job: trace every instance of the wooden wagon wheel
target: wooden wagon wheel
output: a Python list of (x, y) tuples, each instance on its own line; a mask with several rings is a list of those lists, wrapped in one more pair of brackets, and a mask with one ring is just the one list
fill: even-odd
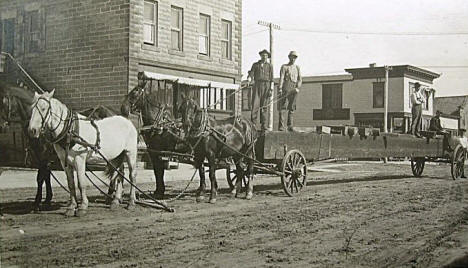
[(303, 154), (303, 153), (298, 150), (291, 150), (286, 153), (283, 159), (281, 167), (282, 168), (281, 172), (284, 174), (281, 177), (283, 188), (287, 195), (292, 197), (297, 194), (305, 187), (307, 178), (307, 170), (306, 159)]
[[(235, 189), (235, 187), (237, 180), (237, 175), (236, 170), (231, 170), (230, 166), (229, 168), (228, 166), (226, 169), (226, 178), (231, 191)], [(241, 184), (243, 189), (246, 187), (247, 183), (246, 176), (245, 177), (246, 170), (243, 171), (243, 176)]]
[(464, 169), (465, 157), (466, 153), (464, 148), (460, 145), (457, 145), (454, 151), (453, 152), (451, 166), (451, 173), (453, 180), (460, 179), (463, 174)]
[(425, 163), (425, 158), (423, 157), (418, 157), (414, 158), (411, 158), (411, 168), (414, 176), (416, 177), (420, 177), (424, 169)]

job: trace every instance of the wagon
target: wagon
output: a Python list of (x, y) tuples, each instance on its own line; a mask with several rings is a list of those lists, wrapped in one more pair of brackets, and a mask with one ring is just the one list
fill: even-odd
[[(307, 183), (307, 166), (312, 163), (327, 159), (338, 158), (358, 159), (407, 158), (411, 159), (411, 167), (414, 177), (421, 177), (426, 161), (451, 163), (451, 174), (453, 179), (457, 179), (462, 176), (466, 153), (466, 138), (444, 136), (426, 131), (424, 138), (418, 138), (408, 134), (380, 133), (377, 129), (365, 128), (343, 128), (341, 134), (320, 133), (321, 128), (317, 128), (320, 131), (307, 132), (289, 132), (269, 131), (262, 133), (256, 144), (256, 153), (255, 172), (277, 175), (281, 177), (281, 184), (287, 196), (294, 196), (300, 193), (305, 187)], [(228, 183), (232, 188), (238, 179), (233, 170), (227, 168), (227, 177)]]

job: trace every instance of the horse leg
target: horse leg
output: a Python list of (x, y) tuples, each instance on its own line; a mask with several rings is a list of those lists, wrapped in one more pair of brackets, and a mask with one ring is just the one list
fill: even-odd
[(215, 158), (212, 152), (208, 158), (209, 168), (209, 174), (211, 186), (210, 198), (209, 202), (212, 204), (216, 203), (217, 193), (217, 189), (218, 189), (215, 172), (216, 172), (216, 167)]
[(68, 159), (65, 159), (65, 151), (59, 146), (54, 144), (54, 148), (60, 161), (61, 165), (67, 176), (67, 183), (69, 190), (70, 194), (70, 198), (69, 203), (65, 212), (65, 216), (74, 216), (75, 214), (75, 210), (77, 206), (75, 184), (74, 179), (73, 170), (69, 163), (67, 166), (66, 161), (67, 163)]
[(241, 160), (239, 159), (235, 159), (236, 167), (236, 175), (237, 179), (236, 180), (236, 184), (232, 192), (233, 197), (238, 197), (242, 190), (242, 186), (243, 176), (245, 175), (244, 172), (243, 168), (239, 161)]
[(49, 166), (46, 166), (45, 171), (45, 175), (44, 179), (46, 187), (46, 198), (44, 202), (46, 205), (50, 206), (53, 197), (53, 193), (51, 183), (51, 170)]
[(86, 179), (86, 157), (81, 155), (79, 155), (75, 157), (75, 169), (77, 173), (77, 176), (78, 186), (80, 190), (81, 196), (82, 201), (78, 208), (78, 210), (76, 214), (78, 217), (86, 215), (88, 206), (88, 199), (86, 193), (86, 187), (85, 183)]
[(205, 197), (206, 182), (205, 179), (205, 171), (203, 163), (203, 159), (195, 159), (195, 167), (198, 168), (200, 180), (200, 184), (196, 194), (196, 201), (199, 202), (203, 201)]
[[(252, 160), (248, 160), (248, 164), (246, 177), (248, 181), (247, 182), (247, 186), (246, 199), (248, 200), (252, 199), (253, 195), (253, 182), (254, 178), (253, 169), (253, 162)], [(252, 157), (251, 155), (250, 157)]]
[(42, 165), (41, 165), (38, 170), (36, 179), (37, 181), (37, 191), (34, 203), (33, 204), (33, 210), (35, 211), (39, 211), (40, 209), (40, 205), (42, 198), (42, 193), (44, 178), (43, 169)]
[(108, 191), (107, 194), (106, 202), (110, 205), (113, 199), (112, 198), (113, 196), (115, 200), (116, 183), (116, 182), (118, 178), (116, 177), (115, 177), (110, 180)]
[(165, 161), (159, 156), (151, 152), (150, 156), (152, 161), (154, 174), (155, 175), (156, 183), (156, 188), (154, 194), (155, 198), (158, 199), (163, 199), (164, 197), (165, 190), (164, 175), (165, 171), (164, 164)]
[(126, 155), (127, 157), (127, 164), (128, 164), (130, 180), (132, 185), (130, 186), (130, 200), (127, 209), (132, 210), (135, 208), (136, 196), (135, 192), (136, 188), (133, 185), (136, 185), (136, 167), (137, 157), (137, 153), (138, 152), (129, 150)]

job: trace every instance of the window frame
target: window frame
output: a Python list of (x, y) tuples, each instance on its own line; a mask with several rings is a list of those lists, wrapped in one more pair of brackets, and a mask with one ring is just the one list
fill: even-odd
[[(171, 5), (171, 21), (170, 25), (171, 37), (171, 50), (179, 51), (183, 51), (183, 33), (184, 29), (183, 24), (184, 20), (183, 16), (184, 16), (183, 8)], [(175, 27), (172, 23), (172, 17), (173, 11), (175, 11), (179, 13), (179, 19), (178, 24), (179, 22), (179, 28)], [(172, 33), (177, 31), (178, 35), (178, 47), (174, 49), (174, 46), (172, 38)]]
[[(210, 50), (211, 42), (211, 16), (206, 14), (200, 13), (199, 16), (199, 34), (198, 32), (199, 40), (199, 47), (198, 51), (200, 55), (210, 56), (211, 48)], [(200, 31), (202, 20), (202, 19), (206, 19), (206, 34), (204, 34)], [(200, 43), (201, 38), (205, 38), (206, 49), (206, 53), (201, 52), (201, 41)]]
[[(158, 16), (159, 8), (158, 3), (157, 1), (149, 0), (144, 0), (144, 7), (143, 7), (145, 10), (145, 4), (149, 4), (152, 5), (153, 9), (153, 20), (151, 21), (147, 20), (144, 15), (144, 10), (143, 12), (143, 43), (149, 45), (158, 46)], [(144, 27), (147, 25), (151, 25), (153, 28), (152, 33), (153, 37), (153, 41), (147, 41), (146, 38), (145, 33), (145, 29)]]
[[(373, 108), (384, 108), (385, 106), (385, 82), (373, 82), (373, 98), (372, 96), (373, 104)], [(378, 90), (381, 90), (381, 94), (382, 94), (381, 100), (382, 102), (381, 106), (378, 106), (376, 102), (377, 97), (376, 93), (379, 93)], [(378, 85), (378, 86), (382, 85), (381, 89), (379, 87), (375, 87)]]
[[(221, 58), (224, 59), (228, 60), (232, 60), (232, 21), (227, 20), (225, 19), (221, 19), (221, 34), (220, 38), (221, 46)], [(224, 30), (224, 25), (225, 23), (228, 27), (228, 34), (227, 39), (225, 38), (223, 28)], [(223, 53), (223, 47), (225, 43), (227, 43), (227, 47), (226, 51), (227, 55)]]
[[(28, 37), (27, 42), (28, 42), (27, 47), (27, 51), (30, 53), (36, 53), (41, 51), (41, 32), (42, 28), (41, 19), (41, 14), (39, 10), (33, 10), (26, 13), (28, 18), (27, 23), (27, 27), (28, 31), (27, 33)], [(36, 24), (32, 24), (34, 23), (33, 18), (33, 14), (37, 15), (36, 16)]]
[[(333, 84), (322, 84), (322, 109), (325, 110), (329, 109), (334, 110), (339, 109), (343, 109), (343, 84), (341, 83), (337, 83)], [(339, 103), (341, 104), (340, 107), (335, 107), (335, 103), (334, 98), (335, 95), (340, 95), (340, 99)], [(330, 98), (326, 99), (327, 95)], [(339, 90), (340, 94), (337, 93)]]

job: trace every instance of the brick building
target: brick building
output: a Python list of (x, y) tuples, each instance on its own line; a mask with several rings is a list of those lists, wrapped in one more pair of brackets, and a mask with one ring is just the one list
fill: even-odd
[[(236, 0), (80, 0), (1, 0), (0, 5), (0, 43), (2, 51), (10, 52), (44, 89), (56, 88), (56, 97), (77, 110), (100, 104), (117, 107), (125, 94), (137, 84), (137, 72), (145, 71), (165, 79), (169, 75), (173, 78), (154, 85), (165, 90), (164, 96), (169, 105), (177, 104), (177, 98), (181, 91), (189, 89), (200, 98), (204, 95), (207, 104), (228, 94), (221, 87), (235, 88), (241, 78), (241, 38), (242, 0)], [(231, 114), (239, 102), (233, 96), (227, 104), (215, 108)], [(197, 84), (198, 80), (221, 83), (208, 84), (208, 88), (202, 89)], [(179, 85), (179, 78), (185, 82)]]
[[(56, 97), (73, 109), (80, 110), (101, 104), (112, 107), (117, 111), (123, 96), (137, 84), (137, 73), (143, 71), (150, 77), (160, 81), (152, 83), (153, 88), (158, 88), (162, 102), (177, 108), (180, 93), (186, 92), (197, 99), (202, 106), (212, 106), (213, 113), (220, 116), (233, 113), (240, 104), (240, 95), (235, 90), (240, 82), (241, 74), (242, 0), (13, 0), (0, 0), (0, 50), (9, 53), (21, 63), (42, 88), (49, 90), (55, 88)], [(22, 152), (24, 145), (21, 131), (17, 129), (12, 133), (0, 133), (0, 152), (9, 146), (12, 151)], [(7, 62), (6, 70), (0, 70), (0, 79), (7, 79), (14, 83), (20, 80), (33, 87), (13, 65)], [(15, 161), (21, 161), (24, 156), (8, 154)]]

